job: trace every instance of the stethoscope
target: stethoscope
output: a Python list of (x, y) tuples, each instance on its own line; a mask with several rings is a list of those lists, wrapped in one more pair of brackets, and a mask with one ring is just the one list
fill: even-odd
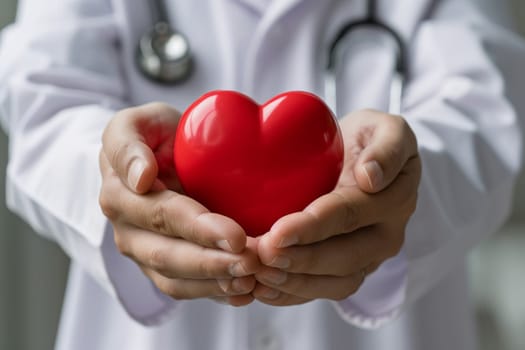
[[(178, 84), (190, 77), (194, 67), (193, 58), (188, 40), (184, 35), (174, 29), (167, 18), (163, 0), (149, 1), (154, 21), (153, 29), (143, 35), (138, 44), (137, 57), (137, 63), (142, 73), (148, 78), (161, 84)], [(407, 75), (405, 43), (400, 35), (390, 26), (378, 19), (377, 14), (377, 0), (368, 0), (368, 12), (365, 18), (347, 23), (341, 28), (329, 46), (324, 80), (325, 98), (328, 105), (335, 109), (337, 105), (337, 98), (336, 75), (342, 56), (342, 42), (353, 31), (363, 28), (369, 28), (381, 31), (391, 37), (395, 45), (395, 66), (390, 86), (389, 97), (389, 112), (393, 114), (400, 114), (404, 83)]]

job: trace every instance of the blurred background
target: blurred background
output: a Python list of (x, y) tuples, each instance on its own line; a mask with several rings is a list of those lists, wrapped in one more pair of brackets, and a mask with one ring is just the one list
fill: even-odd
[[(29, 227), (7, 210), (4, 203), (5, 193), (5, 168), (7, 156), (7, 144), (6, 137), (0, 130), (0, 350), (27, 349), (52, 349), (57, 328), (68, 268), (68, 260), (58, 247), (34, 234)], [(472, 288), (472, 302), (477, 314), (481, 350), (525, 350), (525, 262), (525, 175), (521, 177), (516, 196), (514, 212), (508, 223), (502, 230), (473, 251), (469, 257), (470, 280)], [(512, 15), (517, 31), (525, 36), (525, 0), (509, 0), (511, 8), (508, 14), (492, 9), (499, 2), (492, 0), (478, 0), (486, 8), (487, 14), (499, 21), (506, 22)], [(12, 22), (16, 11), (16, 0), (0, 0), (0, 28)]]

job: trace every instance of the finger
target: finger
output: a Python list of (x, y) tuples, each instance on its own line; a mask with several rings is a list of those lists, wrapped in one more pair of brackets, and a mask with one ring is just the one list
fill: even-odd
[(251, 293), (255, 286), (256, 281), (254, 275), (236, 278), (222, 279), (218, 279), (217, 282), (222, 290), (228, 295), (235, 295)]
[[(100, 205), (105, 215), (112, 221), (126, 222), (140, 228), (172, 237), (181, 238), (205, 247), (217, 248), (236, 253), (243, 251), (246, 245), (246, 235), (241, 226), (231, 219), (217, 214), (211, 213), (202, 205), (189, 197), (167, 190), (140, 195), (128, 190), (116, 176), (106, 175), (100, 195)], [(111, 168), (107, 166), (105, 171), (110, 172)]]
[(401, 248), (404, 240), (404, 226), (398, 227), (389, 226), (385, 225), (364, 228), (354, 232), (309, 245), (295, 246), (280, 249), (273, 247), (264, 241), (260, 242), (258, 248), (259, 258), (264, 265), (280, 269), (287, 272), (315, 275), (323, 275), (343, 277), (359, 272), (361, 269), (377, 262), (381, 262), (397, 254)]
[(182, 279), (174, 279), (168, 278), (151, 269), (146, 268), (142, 268), (143, 272), (148, 276), (161, 292), (177, 300), (194, 299), (208, 297), (222, 297), (232, 295), (243, 295), (250, 292), (253, 288), (253, 283), (247, 284), (239, 282), (240, 290), (234, 290), (224, 291), (216, 280), (204, 280)]
[(221, 304), (237, 307), (245, 306), (253, 302), (255, 298), (250, 294), (246, 294), (244, 295), (237, 295), (225, 297), (212, 297), (211, 299)]
[(342, 277), (326, 276), (321, 276), (302, 274), (286, 273), (276, 269), (266, 268), (259, 271), (256, 275), (257, 281), (266, 286), (278, 291), (306, 299), (321, 299), (342, 300), (357, 292), (364, 281), (365, 275), (362, 268), (360, 271), (349, 276)]
[(364, 191), (374, 193), (381, 191), (389, 185), (397, 176), (408, 160), (418, 154), (416, 137), (407, 123), (404, 118), (374, 111), (365, 111), (368, 118), (377, 120), (370, 135), (362, 139), (362, 145), (363, 149), (354, 167), (354, 176), (359, 187)]
[(174, 137), (180, 113), (166, 104), (156, 103), (141, 106), (124, 110), (118, 113), (107, 126), (103, 135), (103, 151), (118, 176), (127, 187), (138, 193), (144, 193), (149, 190), (157, 176), (159, 168), (154, 152), (166, 138)]
[(221, 250), (205, 248), (181, 239), (175, 239), (134, 228), (129, 228), (124, 232), (115, 231), (115, 243), (121, 253), (131, 258), (139, 264), (157, 272), (168, 278), (199, 279), (226, 279), (251, 275), (257, 271), (260, 265), (258, 258), (253, 251), (247, 250), (240, 254), (232, 254)]
[(285, 293), (273, 288), (266, 286), (262, 284), (257, 284), (252, 294), (257, 300), (265, 304), (276, 306), (285, 306), (298, 305), (306, 303), (312, 300), (308, 299)]
[(375, 194), (369, 194), (354, 186), (339, 186), (333, 191), (317, 199), (301, 212), (293, 213), (283, 217), (274, 224), (269, 232), (260, 238), (261, 243), (268, 240), (269, 245), (279, 248), (287, 247), (293, 245), (303, 245), (322, 241), (334, 236), (350, 232), (385, 221), (390, 218), (407, 221), (415, 209), (417, 201), (417, 190), (419, 182), (421, 167), (419, 158), (415, 157), (409, 160), (401, 173), (387, 189)]

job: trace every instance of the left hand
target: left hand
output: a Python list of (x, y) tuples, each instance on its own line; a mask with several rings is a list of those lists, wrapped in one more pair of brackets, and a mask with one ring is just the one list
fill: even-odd
[(256, 273), (257, 284), (252, 295), (262, 302), (277, 306), (300, 304), (319, 298), (342, 300), (355, 293), (363, 283), (366, 276), (375, 270), (387, 259), (396, 255), (403, 245), (406, 225), (416, 206), (421, 167), (415, 135), (403, 118), (379, 112), (367, 110), (350, 114), (340, 121), (345, 146), (345, 157), (343, 169), (338, 183), (333, 191), (317, 199), (301, 212), (290, 214), (277, 221), (268, 233), (260, 237), (258, 244), (258, 255), (265, 266)]

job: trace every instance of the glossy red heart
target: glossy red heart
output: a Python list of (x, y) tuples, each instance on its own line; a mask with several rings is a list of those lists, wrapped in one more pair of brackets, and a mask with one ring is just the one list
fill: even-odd
[(321, 99), (310, 93), (293, 91), (278, 95), (261, 106), (245, 95), (232, 91), (214, 91), (204, 95), (193, 103), (182, 116), (177, 131), (174, 146), (174, 157), (176, 170), (185, 193), (200, 202), (211, 211), (231, 217), (245, 229), (248, 235), (255, 236), (268, 232), (275, 221), (286, 214), (302, 210), (315, 199), (333, 189), (341, 172), (343, 160), (343, 142), (336, 118)]

